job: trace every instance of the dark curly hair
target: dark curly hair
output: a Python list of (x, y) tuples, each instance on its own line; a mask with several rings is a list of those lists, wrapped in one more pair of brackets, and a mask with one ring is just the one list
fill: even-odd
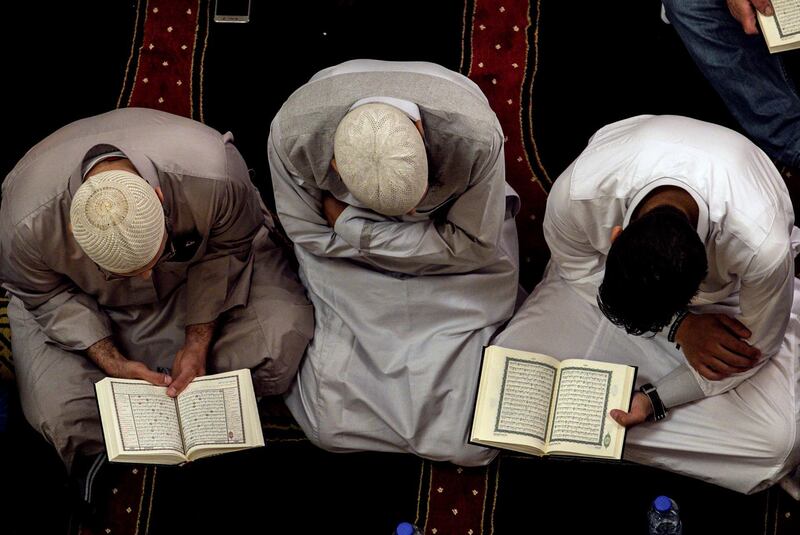
[(624, 229), (613, 243), (607, 256), (604, 279), (599, 289), (597, 301), (602, 312), (612, 323), (625, 329), (628, 334), (639, 335), (658, 332), (668, 325), (675, 314), (686, 308), (705, 277), (708, 269), (705, 247), (685, 214), (673, 206), (659, 206), (633, 221)]

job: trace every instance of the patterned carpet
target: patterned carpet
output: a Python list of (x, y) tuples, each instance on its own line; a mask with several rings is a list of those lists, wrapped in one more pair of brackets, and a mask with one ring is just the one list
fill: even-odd
[(11, 332), (7, 312), (8, 299), (0, 297), (0, 382), (13, 380), (14, 376), (14, 371), (11, 347)]
[[(605, 32), (609, 17), (598, 5), (574, 21), (570, 6), (531, 0), (448, 0), (434, 3), (418, 1), (393, 12), (390, 24), (377, 3), (366, 0), (315, 1), (304, 3), (253, 3), (252, 22), (247, 25), (215, 24), (212, 20), (213, 0), (136, 0), (128, 9), (129, 27), (112, 29), (127, 41), (107, 52), (123, 66), (114, 97), (117, 106), (141, 106), (171, 111), (234, 133), (264, 195), (269, 202), (265, 148), (269, 121), (288, 94), (319, 69), (353, 57), (432, 60), (472, 77), (486, 93), (505, 130), (507, 179), (523, 198), (523, 212), (518, 216), (524, 284), (530, 289), (542, 272), (547, 256), (540, 225), (549, 186), (597, 127), (635, 113), (682, 113), (721, 122), (728, 120), (669, 32), (658, 23), (656, 7), (633, 7), (628, 19), (639, 17), (653, 22)], [(91, 534), (230, 533), (307, 533), (327, 527), (338, 533), (388, 534), (400, 520), (415, 521), (427, 535), (476, 535), (545, 532), (531, 524), (533, 517), (547, 515), (561, 522), (557, 532), (642, 533), (648, 502), (659, 493), (671, 494), (682, 507), (687, 533), (797, 533), (798, 506), (777, 489), (744, 497), (704, 483), (629, 464), (603, 463), (503, 455), (488, 468), (465, 469), (401, 454), (330, 454), (309, 445), (279, 399), (265, 399), (260, 405), (267, 447), (205, 460), (182, 467), (112, 465), (99, 488), (102, 506), (91, 525), (73, 526), (73, 533)], [(640, 39), (680, 60), (665, 67), (641, 62), (631, 76), (628, 39)], [(10, 357), (8, 321), (0, 315), (0, 377)], [(586, 52), (594, 47), (602, 50), (599, 61)], [(689, 99), (674, 90), (691, 86)], [(301, 56), (302, 46), (318, 52)]]

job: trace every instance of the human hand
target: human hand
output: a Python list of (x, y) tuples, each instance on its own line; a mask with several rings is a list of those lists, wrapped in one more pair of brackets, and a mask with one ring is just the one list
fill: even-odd
[(207, 351), (197, 347), (185, 345), (178, 351), (172, 367), (172, 373), (174, 378), (168, 388), (167, 395), (171, 397), (175, 397), (181, 393), (195, 378), (205, 375), (205, 368), (207, 355)]
[(618, 423), (624, 427), (632, 427), (645, 421), (653, 412), (653, 407), (648, 397), (643, 392), (636, 392), (631, 402), (630, 413), (617, 409), (610, 411), (609, 415)]
[(138, 379), (147, 381), (152, 384), (158, 386), (168, 386), (173, 381), (168, 374), (154, 371), (147, 367), (144, 363), (126, 359), (108, 361), (108, 366), (104, 370), (106, 374), (112, 377), (130, 379)]
[(333, 229), (336, 221), (341, 214), (349, 205), (339, 200), (327, 193), (323, 193), (323, 198), (322, 202), (323, 206), (323, 212), (328, 223)]
[(739, 321), (727, 315), (718, 313), (710, 314), (693, 314), (689, 313), (679, 326), (674, 340), (680, 345), (687, 360), (704, 378), (711, 380), (719, 380), (751, 368), (757, 364), (761, 356), (761, 351), (742, 340), (750, 337), (752, 333)]
[(728, 9), (733, 17), (741, 24), (743, 29), (746, 34), (754, 35), (759, 33), (756, 21), (756, 10), (766, 16), (772, 16), (774, 12), (770, 0), (727, 0)]
[(168, 386), (172, 380), (168, 374), (154, 371), (141, 362), (130, 360), (123, 356), (115, 346), (111, 337), (107, 337), (98, 341), (87, 348), (87, 355), (106, 375), (117, 378), (145, 380), (157, 386)]

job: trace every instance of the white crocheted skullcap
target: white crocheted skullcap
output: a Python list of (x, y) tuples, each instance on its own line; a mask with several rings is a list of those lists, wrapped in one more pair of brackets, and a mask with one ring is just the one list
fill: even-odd
[(381, 103), (368, 103), (349, 111), (338, 125), (334, 138), (334, 155), (338, 172), (351, 194), (373, 211), (390, 216), (398, 216), (409, 212), (418, 205), (426, 191), (428, 179), (428, 169), (425, 147), (420, 133), (408, 116), (395, 107)]
[(160, 251), (165, 231), (165, 219), (162, 205), (153, 187), (142, 178), (130, 172), (119, 170), (112, 170), (93, 175), (79, 187), (72, 201), (70, 215), (73, 236), (89, 258), (102, 268), (113, 273), (122, 274), (134, 272), (149, 264)]

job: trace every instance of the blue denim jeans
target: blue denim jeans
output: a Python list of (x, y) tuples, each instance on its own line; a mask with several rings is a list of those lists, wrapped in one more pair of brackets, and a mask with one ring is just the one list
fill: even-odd
[(752, 140), (774, 160), (800, 168), (800, 98), (778, 55), (770, 55), (761, 35), (746, 35), (738, 22), (731, 15), (724, 0), (663, 0), (667, 16), (699, 68), (721, 97), (729, 110)]

